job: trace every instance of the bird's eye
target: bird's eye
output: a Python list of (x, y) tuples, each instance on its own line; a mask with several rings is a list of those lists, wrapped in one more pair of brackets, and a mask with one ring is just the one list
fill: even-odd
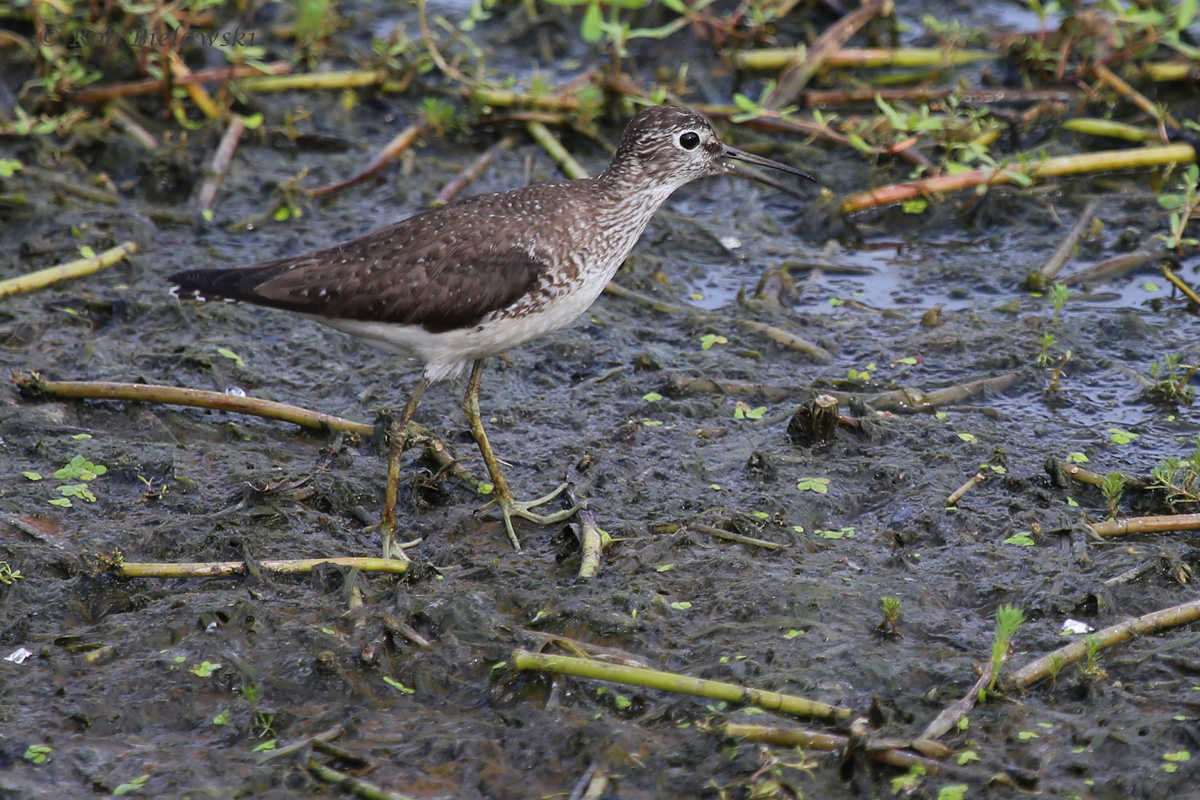
[(700, 142), (699, 134), (689, 131), (682, 134), (679, 139), (679, 142), (682, 147), (687, 150), (692, 150), (696, 148)]

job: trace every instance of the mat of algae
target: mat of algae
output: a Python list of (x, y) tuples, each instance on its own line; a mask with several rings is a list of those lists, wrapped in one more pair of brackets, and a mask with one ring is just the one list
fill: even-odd
[[(970, 687), (990, 653), (995, 608), (1011, 602), (1027, 614), (1008, 663), (1019, 666), (1060, 646), (1065, 618), (1102, 626), (1196, 597), (1157, 564), (1195, 565), (1197, 537), (1184, 533), (1087, 543), (1072, 526), (1108, 514), (1099, 490), (1052, 481), (1043, 462), (1082, 452), (1096, 471), (1144, 474), (1165, 457), (1189, 454), (1200, 430), (1195, 408), (1154, 405), (1130, 374), (1171, 353), (1200, 361), (1200, 322), (1156, 273), (1136, 273), (1071, 297), (1056, 319), (1048, 300), (1021, 289), (1090, 199), (1104, 228), (1083, 246), (1072, 267), (1095, 262), (1164, 225), (1142, 173), (1060, 182), (1051, 194), (998, 188), (965, 211), (960, 197), (920, 216), (887, 210), (835, 231), (807, 202), (733, 177), (701, 181), (676, 192), (616, 279), (623, 286), (716, 313), (672, 316), (606, 295), (578, 323), (491, 363), (483, 384), (484, 421), (519, 496), (541, 495), (571, 472), (611, 543), (595, 580), (578, 581), (579, 549), (567, 527), (517, 526), (524, 548), (514, 552), (483, 498), (412, 453), (406, 458), (401, 527), (417, 565), (406, 579), (322, 567), (312, 575), (125, 581), (94, 570), (98, 555), (167, 562), (376, 555), (384, 469), (379, 445), (244, 416), (152, 405), (29, 398), (10, 386), (0, 394), (0, 560), (22, 576), (0, 584), (0, 650), (32, 652), (23, 662), (0, 660), (0, 798), (84, 798), (125, 790), (162, 797), (337, 797), (347, 792), (319, 781), (297, 760), (260, 751), (344, 725), (339, 744), (368, 765), (330, 762), (385, 789), (416, 798), (564, 798), (593, 766), (610, 775), (609, 798), (803, 797), (891, 797), (900, 771), (859, 761), (842, 771), (837, 756), (732, 742), (713, 730), (724, 721), (770, 721), (733, 704), (506, 669), (511, 651), (562, 636), (614, 650), (651, 667), (801, 695), (882, 715), (882, 736), (911, 737)], [(324, 246), (417, 212), (500, 132), (425, 140), (411, 160), (306, 209), (300, 220), (232, 233), (223, 224), (264, 209), (270, 188), (308, 169), (307, 186), (347, 177), (419, 112), (417, 91), (347, 107), (336, 93), (288, 93), (255, 97), (267, 125), (242, 139), (210, 226), (170, 223), (159, 212), (181, 214), (220, 133), (205, 127), (149, 156), (117, 134), (62, 155), (62, 170), (78, 181), (107, 172), (123, 199), (112, 209), (45, 188), (0, 225), (3, 278), (73, 258), (76, 246), (138, 241), (138, 255), (90, 277), (0, 303), (0, 371), (37, 370), (48, 378), (159, 383), (252, 394), (367, 421), (402, 403), (421, 368), (291, 315), (236, 304), (181, 305), (167, 294), (164, 276), (187, 266), (232, 266)], [(1200, 667), (1195, 626), (1133, 640), (1100, 655), (1101, 678), (1067, 667), (1056, 681), (978, 706), (945, 743), (977, 755), (966, 796), (1011, 797), (1019, 791), (978, 777), (1005, 772), (1046, 797), (1195, 797), (1199, 761), (1164, 762), (1164, 754), (1200, 748)], [(794, 445), (785, 433), (791, 410), (818, 390), (934, 389), (1015, 372), (1015, 386), (924, 413), (887, 415), (818, 449)], [(813, 171), (836, 194), (871, 186), (872, 168), (856, 155), (723, 129), (735, 142)], [(479, 475), (484, 473), (457, 405), (463, 381), (433, 387), (417, 416)], [(560, 175), (542, 151), (519, 135), (469, 190), (483, 193)], [(900, 18), (915, 28), (930, 9), (971, 24), (1005, 19), (1003, 4), (897, 3)], [(343, 52), (407, 16), (347, 3), (337, 41)], [(786, 266), (800, 279), (797, 304), (738, 303), (766, 268)], [(821, 365), (743, 329), (744, 318), (776, 324), (828, 347), (834, 358)], [(535, 56), (497, 20), (477, 30), (497, 51), (491, 62), (524, 71)], [(78, 455), (106, 469), (65, 509), (53, 474)], [(1046, 331), (1072, 356), (1057, 393), (1035, 363)], [(723, 528), (786, 545), (777, 551), (717, 539), (694, 526)], [(877, 632), (882, 596), (901, 599), (900, 637)], [(608, 159), (592, 142), (568, 135), (564, 142), (594, 174)], [(695, 378), (758, 385), (742, 395), (687, 391)], [(944, 498), (987, 463), (988, 479), (947, 512)], [(936, 797), (955, 777), (916, 778), (912, 796)], [(1129, 584), (1104, 582), (1147, 562), (1156, 568)], [(300, 139), (271, 135), (298, 108)], [(863, 274), (804, 269), (815, 264), (867, 267)], [(695, 43), (685, 56), (699, 69), (712, 58)], [(1195, 118), (1194, 92), (1172, 110)], [(431, 643), (422, 648), (400, 633), (406, 624)], [(941, 325), (921, 325), (924, 312), (941, 307)], [(35, 164), (39, 151), (20, 141), (19, 158)], [(1178, 270), (1195, 285), (1195, 258)], [(310, 144), (342, 139), (346, 150)]]

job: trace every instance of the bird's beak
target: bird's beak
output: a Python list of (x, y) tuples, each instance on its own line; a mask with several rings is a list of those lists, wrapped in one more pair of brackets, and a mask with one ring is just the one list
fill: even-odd
[(732, 171), (736, 171), (736, 165), (730, 161), (738, 161), (769, 168), (797, 175), (815, 183), (816, 179), (811, 175), (803, 171), (766, 158), (760, 157), (732, 147), (725, 145), (721, 157), (726, 166)]

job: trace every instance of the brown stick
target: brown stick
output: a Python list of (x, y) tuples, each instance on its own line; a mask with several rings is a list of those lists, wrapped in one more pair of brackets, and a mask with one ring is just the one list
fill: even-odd
[[(223, 562), (161, 563), (138, 563), (122, 562), (114, 564), (112, 569), (122, 577), (137, 578), (145, 577), (178, 578), (225, 576), (246, 573), (248, 564), (244, 561)], [(409, 562), (395, 559), (342, 557), (268, 561), (258, 562), (254, 565), (270, 571), (286, 574), (307, 573), (322, 563), (328, 563), (355, 567), (364, 572), (384, 572), (402, 575), (407, 569)]]
[(877, 16), (890, 14), (893, 6), (892, 0), (867, 0), (861, 7), (845, 15), (817, 38), (808, 50), (806, 58), (801, 62), (794, 62), (783, 70), (776, 86), (763, 102), (763, 106), (771, 110), (777, 110), (793, 102), (809, 81), (844, 44), (865, 25)]
[(444, 187), (430, 204), (431, 208), (444, 205), (454, 200), (463, 190), (480, 176), (501, 151), (512, 146), (514, 142), (513, 136), (506, 136), (476, 158), (472, 163)]
[(1090, 224), (1099, 206), (1099, 200), (1092, 200), (1085, 207), (1074, 224), (1049, 258), (1037, 273), (1031, 274), (1027, 280), (1027, 288), (1037, 291), (1043, 291), (1070, 259), (1079, 241)]
[(850, 195), (843, 199), (841, 206), (842, 213), (847, 214), (867, 208), (895, 203), (936, 193), (949, 192), (971, 187), (1006, 184), (1016, 182), (1014, 175), (1019, 173), (1034, 178), (1044, 178), (1118, 169), (1136, 169), (1151, 166), (1191, 163), (1196, 160), (1196, 150), (1188, 143), (1178, 143), (1163, 146), (1052, 157), (1023, 166), (1015, 162), (1000, 169), (992, 168), (974, 170), (892, 185)]
[[(273, 62), (264, 69), (250, 66), (242, 66), (198, 71), (186, 76), (176, 77), (170, 82), (173, 86), (185, 86), (262, 75), (280, 75), (291, 71), (291, 64), (284, 62)], [(163, 88), (165, 79), (148, 79), (139, 81), (96, 87), (73, 93), (71, 99), (77, 103), (94, 103), (134, 95), (152, 94)]]
[(239, 140), (245, 129), (243, 117), (234, 114), (215, 152), (206, 177), (198, 192), (196, 208), (198, 214), (203, 217), (206, 212), (210, 211), (218, 190), (230, 165)]
[[(754, 725), (727, 723), (720, 729), (723, 734), (729, 737), (790, 747), (799, 747), (813, 750), (830, 751), (842, 749), (848, 746), (851, 738), (843, 735), (796, 728), (776, 728)], [(904, 769), (916, 764), (922, 765), (928, 775), (938, 775), (946, 772), (947, 766), (941, 762), (912, 753), (892, 748), (879, 750), (867, 748), (864, 752), (874, 760)]]
[(1200, 529), (1200, 514), (1154, 516), (1092, 523), (1089, 525), (1098, 536), (1111, 537), (1140, 533), (1156, 533)]
[(1116, 278), (1142, 265), (1155, 260), (1172, 258), (1171, 252), (1163, 248), (1140, 250), (1112, 257), (1099, 262), (1088, 268), (1066, 276), (1059, 281), (1064, 285), (1069, 286), (1085, 282), (1094, 282)]
[(155, 403), (205, 408), (242, 413), (289, 422), (309, 428), (336, 430), (367, 437), (374, 433), (374, 426), (277, 402), (246, 397), (238, 397), (218, 392), (157, 385), (82, 381), (51, 381), (43, 379), (38, 373), (13, 372), (11, 378), (24, 391), (63, 397)]
[[(1194, 600), (1187, 603), (1154, 612), (1113, 625), (1094, 634), (1102, 648), (1109, 647), (1129, 639), (1136, 635), (1150, 633), (1200, 620), (1200, 600)], [(1010, 679), (1016, 686), (1027, 687), (1049, 676), (1061, 667), (1078, 661), (1087, 654), (1086, 640), (1075, 642), (1038, 659), (1010, 675)]]
[(393, 159), (411, 147), (426, 130), (426, 126), (423, 122), (408, 126), (398, 134), (380, 151), (371, 159), (363, 170), (347, 179), (324, 186), (304, 190), (311, 197), (316, 197), (338, 191), (366, 179), (377, 172)]
[(982, 673), (974, 685), (961, 699), (945, 709), (931, 722), (917, 740), (935, 740), (939, 739), (954, 727), (962, 718), (966, 717), (975, 705), (981, 690), (990, 683), (993, 669), (993, 661), (987, 660)]

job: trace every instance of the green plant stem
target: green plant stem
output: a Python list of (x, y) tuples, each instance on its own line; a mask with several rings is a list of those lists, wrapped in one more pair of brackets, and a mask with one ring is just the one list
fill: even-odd
[(508, 661), (517, 670), (535, 670), (620, 683), (722, 701), (747, 704), (796, 716), (845, 719), (853, 713), (851, 709), (832, 705), (799, 697), (727, 683), (689, 677), (667, 672), (566, 656), (535, 654), (518, 648)]

